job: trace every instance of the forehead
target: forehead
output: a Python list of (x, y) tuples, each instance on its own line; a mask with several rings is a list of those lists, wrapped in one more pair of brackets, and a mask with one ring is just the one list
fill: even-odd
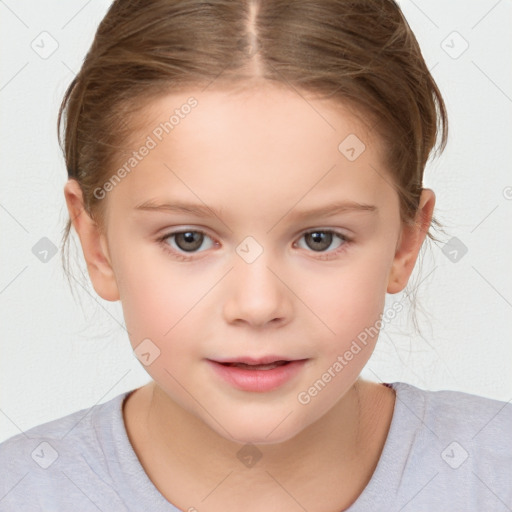
[[(301, 155), (311, 154), (311, 149), (317, 148), (338, 155), (338, 144), (349, 135), (357, 135), (367, 146), (375, 146), (379, 141), (372, 138), (367, 126), (369, 122), (362, 113), (353, 110), (346, 104), (330, 99), (322, 99), (309, 93), (297, 90), (282, 84), (261, 84), (243, 88), (194, 90), (171, 94), (156, 99), (146, 110), (145, 131), (163, 135), (169, 145), (175, 141), (174, 153), (189, 152), (191, 146), (200, 147), (227, 159), (240, 153), (253, 156), (256, 152), (259, 160), (266, 156), (270, 159), (287, 154), (291, 160)], [(161, 134), (159, 123), (165, 124), (172, 116), (172, 131)]]
[(287, 203), (313, 199), (315, 195), (324, 197), (338, 188), (349, 199), (374, 202), (390, 182), (382, 165), (380, 140), (368, 129), (363, 116), (357, 116), (348, 106), (337, 101), (322, 99), (284, 86), (261, 85), (245, 89), (192, 89), (159, 97), (149, 104), (144, 112), (144, 123), (127, 155), (150, 142), (151, 150), (136, 163), (136, 169), (112, 195), (125, 190), (133, 205), (178, 188), (191, 199), (194, 195), (215, 204), (217, 199), (234, 202), (236, 197), (247, 198), (264, 197), (277, 202), (286, 198)]

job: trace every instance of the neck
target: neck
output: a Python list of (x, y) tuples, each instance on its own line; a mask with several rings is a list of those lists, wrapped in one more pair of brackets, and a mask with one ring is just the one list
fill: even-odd
[(335, 502), (340, 509), (353, 503), (369, 481), (378, 461), (387, 433), (392, 415), (389, 389), (373, 383), (358, 380), (330, 411), (291, 439), (281, 443), (247, 446), (222, 437), (199, 419), (176, 404), (154, 382), (131, 394), (132, 407), (126, 402), (125, 416), (128, 434), (141, 463), (151, 480), (168, 501), (183, 509), (212, 510), (288, 510), (293, 499), (307, 510), (332, 510)]

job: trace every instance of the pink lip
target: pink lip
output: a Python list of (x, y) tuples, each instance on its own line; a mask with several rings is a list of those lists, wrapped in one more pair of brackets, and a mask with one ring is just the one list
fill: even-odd
[(255, 365), (262, 364), (268, 364), (277, 361), (286, 361), (286, 357), (274, 356), (259, 358), (252, 358), (246, 357), (236, 358), (224, 361), (214, 361), (207, 358), (207, 361), (217, 375), (233, 386), (243, 391), (260, 392), (265, 392), (273, 390), (281, 386), (290, 380), (299, 373), (307, 359), (293, 360), (284, 365), (278, 366), (272, 369), (264, 370), (254, 370), (241, 368), (234, 366), (227, 366), (221, 363), (242, 363)]
[(265, 364), (272, 363), (276, 361), (291, 361), (288, 357), (284, 356), (274, 355), (267, 355), (269, 356), (257, 357), (245, 356), (227, 359), (217, 359), (213, 362), (222, 363), (243, 363), (255, 365), (260, 364)]

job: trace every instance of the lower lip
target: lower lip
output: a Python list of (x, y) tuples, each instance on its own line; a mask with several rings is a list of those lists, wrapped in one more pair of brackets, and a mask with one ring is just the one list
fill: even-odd
[(208, 360), (208, 362), (215, 372), (224, 380), (240, 390), (254, 392), (267, 392), (278, 388), (290, 380), (299, 373), (307, 360), (296, 360), (269, 370), (254, 370), (244, 369), (234, 366), (227, 366), (214, 361)]

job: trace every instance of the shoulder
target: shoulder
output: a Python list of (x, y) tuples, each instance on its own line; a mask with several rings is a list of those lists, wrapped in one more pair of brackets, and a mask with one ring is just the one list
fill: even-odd
[[(459, 434), (465, 437), (469, 436), (481, 445), (493, 444), (497, 438), (510, 433), (512, 425), (512, 403), (484, 397), (460, 391), (446, 390), (431, 391), (421, 389), (413, 385), (401, 382), (391, 384), (397, 393), (397, 398), (408, 411), (411, 415), (415, 416), (435, 431), (453, 434)], [(509, 442), (512, 449), (512, 438)], [(407, 411), (403, 412), (407, 415)]]
[[(68, 415), (37, 426), (14, 436), (0, 443), (0, 465), (3, 475), (0, 481), (0, 511), (15, 509), (8, 507), (25, 506), (22, 510), (51, 508), (57, 510), (54, 503), (58, 496), (83, 496), (88, 493), (99, 494), (109, 484), (108, 455), (112, 447), (106, 446), (109, 438), (105, 433), (113, 428), (113, 423), (119, 421), (122, 402), (128, 393), (123, 393), (104, 403), (80, 410)], [(87, 511), (92, 504), (90, 499), (83, 509)]]
[[(414, 481), (425, 481), (426, 488), (438, 497), (443, 496), (446, 502), (459, 506), (479, 506), (485, 509), (499, 510), (503, 502), (512, 502), (512, 403), (484, 397), (464, 392), (447, 390), (427, 391), (406, 383), (400, 382), (391, 384), (396, 392), (394, 435), (396, 450), (402, 449), (402, 482), (411, 490), (414, 486)], [(396, 448), (399, 444), (406, 445), (401, 448)]]

